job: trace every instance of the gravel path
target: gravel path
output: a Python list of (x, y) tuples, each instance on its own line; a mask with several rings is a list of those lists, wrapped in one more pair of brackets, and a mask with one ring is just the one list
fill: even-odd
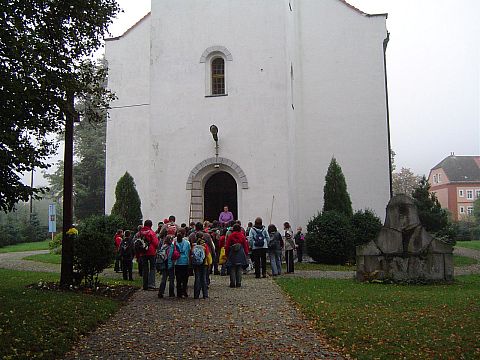
[(454, 275), (459, 275), (480, 274), (480, 251), (472, 249), (465, 248), (459, 247), (455, 247), (454, 250), (454, 254), (462, 256), (464, 256), (476, 259), (478, 262), (477, 264), (466, 266), (459, 268), (455, 268), (454, 271)]
[[(81, 340), (78, 344), (65, 358), (69, 359), (84, 359), (88, 358), (109, 359), (202, 359), (206, 358), (231, 359), (344, 359), (340, 355), (328, 349), (327, 342), (315, 332), (313, 324), (305, 319), (294, 307), (271, 278), (257, 279), (249, 275), (244, 277), (242, 288), (234, 289), (228, 288), (228, 277), (213, 276), (209, 294), (211, 298), (203, 300), (167, 298), (158, 299), (155, 291), (138, 291), (116, 315), (89, 336)], [(189, 278), (189, 294), (192, 294), (193, 279)]]

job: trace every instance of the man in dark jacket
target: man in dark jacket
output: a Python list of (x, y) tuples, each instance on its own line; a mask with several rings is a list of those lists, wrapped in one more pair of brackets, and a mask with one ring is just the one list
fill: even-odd
[(133, 272), (133, 259), (135, 254), (134, 250), (134, 246), (130, 231), (126, 230), (124, 233), (124, 237), (120, 244), (120, 254), (122, 262), (123, 279), (132, 281), (133, 279), (132, 270)]

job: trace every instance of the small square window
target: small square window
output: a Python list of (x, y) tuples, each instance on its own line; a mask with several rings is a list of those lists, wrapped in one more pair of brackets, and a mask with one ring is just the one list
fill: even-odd
[(468, 215), (472, 215), (473, 213), (473, 207), (467, 207), (467, 213)]
[(473, 190), (468, 190), (467, 189), (466, 194), (467, 199), (472, 200), (473, 200)]
[(464, 197), (464, 190), (460, 190), (458, 191), (459, 197)]

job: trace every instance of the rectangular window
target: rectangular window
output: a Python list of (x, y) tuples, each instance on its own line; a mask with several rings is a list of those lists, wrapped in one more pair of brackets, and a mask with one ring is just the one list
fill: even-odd
[(480, 190), (476, 190), (476, 198), (479, 199), (480, 197)]
[(437, 175), (434, 175), (433, 178), (433, 182), (435, 185), (438, 181), (437, 180)]
[(464, 190), (460, 190), (458, 191), (459, 197), (464, 197)]
[(439, 174), (438, 173), (437, 178), (438, 183), (441, 183), (441, 174)]
[(473, 190), (468, 190), (467, 189), (466, 194), (467, 199), (472, 200), (473, 200)]
[(223, 58), (215, 58), (212, 62), (211, 68), (212, 84), (211, 83), (212, 89), (212, 95), (221, 95), (225, 94), (225, 64)]
[(468, 215), (472, 215), (473, 213), (473, 207), (467, 207), (467, 213)]
[(459, 210), (460, 214), (464, 214), (465, 212), (465, 208), (462, 206), (459, 207), (460, 212)]

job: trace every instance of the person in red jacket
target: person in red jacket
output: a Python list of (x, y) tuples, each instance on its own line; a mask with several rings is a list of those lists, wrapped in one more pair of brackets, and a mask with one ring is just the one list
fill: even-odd
[(114, 238), (115, 248), (115, 262), (114, 271), (118, 273), (118, 272), (122, 272), (121, 262), (120, 253), (120, 245), (123, 239), (123, 230), (119, 229), (116, 233)]
[(148, 249), (142, 257), (142, 262), (143, 266), (142, 270), (143, 280), (143, 290), (155, 290), (155, 265), (156, 253), (159, 243), (159, 241), (155, 233), (152, 229), (152, 220), (145, 220), (143, 228), (140, 231), (140, 236), (146, 240), (149, 244)]
[(243, 269), (248, 265), (246, 256), (249, 250), (249, 246), (245, 236), (242, 231), (240, 224), (234, 224), (232, 233), (227, 237), (225, 248), (225, 252), (227, 256), (227, 267), (230, 267), (230, 288), (241, 287)]

